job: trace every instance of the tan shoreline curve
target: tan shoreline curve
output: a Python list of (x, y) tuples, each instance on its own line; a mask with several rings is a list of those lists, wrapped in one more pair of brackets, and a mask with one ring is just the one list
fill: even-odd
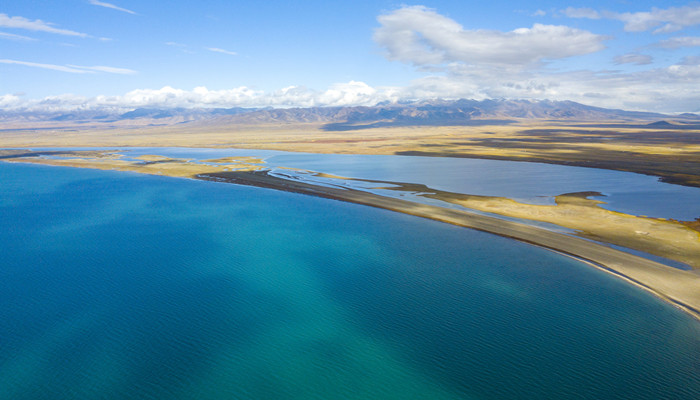
[(548, 249), (573, 257), (614, 275), (650, 292), (700, 320), (700, 276), (695, 273), (669, 267), (651, 260), (618, 250), (580, 238), (550, 231), (533, 226), (464, 211), (417, 203), (395, 198), (386, 197), (362, 191), (322, 186), (270, 176), (267, 171), (229, 171), (195, 175), (197, 179), (274, 189), (360, 204), (407, 214), (491, 233)]

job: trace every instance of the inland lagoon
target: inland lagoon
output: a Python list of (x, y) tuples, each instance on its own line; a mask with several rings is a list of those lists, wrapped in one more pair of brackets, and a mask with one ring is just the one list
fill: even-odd
[(687, 399), (700, 397), (700, 323), (684, 312), (638, 288), (575, 259), (498, 236), (374, 208), (291, 193), (227, 184), (120, 172), (35, 165), (0, 163), (0, 242), (2, 246), (0, 290), (0, 399), (134, 398), (205, 399), (427, 399), (580, 398)]
[(635, 215), (690, 220), (700, 217), (700, 188), (677, 185), (661, 182), (658, 177), (619, 171), (551, 164), (463, 158), (343, 154), (319, 154), (258, 150), (196, 148), (122, 148), (126, 157), (156, 154), (176, 158), (199, 160), (236, 156), (260, 157), (270, 167), (289, 167), (322, 172), (352, 178), (425, 184), (431, 188), (454, 192), (488, 196), (501, 196), (536, 204), (553, 204), (553, 197), (565, 193), (595, 191), (603, 194), (604, 208)]

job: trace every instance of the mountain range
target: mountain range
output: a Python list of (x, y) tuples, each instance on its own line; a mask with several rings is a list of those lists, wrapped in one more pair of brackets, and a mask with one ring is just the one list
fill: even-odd
[[(362, 127), (430, 125), (474, 125), (497, 122), (506, 123), (523, 119), (582, 122), (656, 123), (671, 125), (700, 124), (700, 115), (687, 113), (675, 115), (601, 108), (569, 101), (527, 100), (461, 100), (428, 100), (398, 103), (386, 103), (370, 106), (289, 108), (138, 108), (127, 111), (91, 110), (63, 112), (37, 112), (22, 110), (0, 110), (0, 121), (95, 123), (131, 123), (139, 125), (167, 125), (185, 123), (200, 123), (221, 125), (232, 124), (250, 125), (276, 123), (323, 123), (326, 130), (350, 130)], [(675, 124), (668, 123), (664, 120), (674, 120)]]

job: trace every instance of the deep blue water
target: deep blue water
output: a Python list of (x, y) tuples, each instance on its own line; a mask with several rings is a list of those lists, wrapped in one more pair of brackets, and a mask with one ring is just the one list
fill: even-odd
[(387, 211), (289, 193), (224, 184), (105, 171), (0, 163), (0, 399), (526, 399), (700, 399), (700, 324), (677, 309), (624, 282), (570, 258), (504, 238)]

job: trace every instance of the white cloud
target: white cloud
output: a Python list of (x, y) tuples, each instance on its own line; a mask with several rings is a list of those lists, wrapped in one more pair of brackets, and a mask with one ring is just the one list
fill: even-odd
[(700, 56), (688, 56), (683, 58), (679, 64), (682, 65), (688, 65), (695, 66), (700, 65)]
[(112, 67), (106, 66), (84, 66), (68, 65), (68, 67), (76, 68), (84, 70), (99, 72), (103, 72), (117, 74), (129, 75), (138, 73), (137, 71), (129, 69)]
[(680, 63), (664, 68), (657, 68), (638, 72), (604, 71), (588, 71), (584, 70), (564, 73), (534, 73), (526, 71), (515, 72), (508, 74), (496, 74), (493, 70), (484, 68), (461, 68), (443, 76), (429, 76), (417, 80), (398, 94), (402, 98), (431, 98), (435, 97), (484, 99), (495, 98), (569, 100), (602, 107), (662, 112), (674, 112), (697, 111), (700, 103), (700, 87), (696, 84), (700, 79), (700, 65), (687, 65)]
[(468, 98), (480, 100), (494, 98), (571, 100), (602, 107), (663, 112), (697, 111), (700, 100), (700, 61), (689, 58), (672, 66), (631, 73), (616, 71), (581, 71), (562, 73), (540, 73), (519, 69), (496, 71), (485, 66), (451, 65), (446, 75), (432, 75), (415, 80), (405, 87), (372, 87), (362, 82), (354, 81), (339, 83), (320, 91), (298, 86), (292, 86), (270, 92), (265, 92), (245, 87), (221, 90), (212, 90), (202, 87), (186, 90), (166, 86), (160, 89), (137, 89), (120, 96), (107, 96), (85, 97), (70, 95), (54, 96), (33, 100), (14, 95), (0, 96), (0, 108), (5, 110), (40, 111), (60, 111), (97, 110), (123, 112), (141, 107), (158, 108), (181, 107), (185, 108), (278, 107), (296, 107), (373, 105), (379, 102), (431, 98)]
[(137, 13), (133, 11), (123, 8), (122, 8), (110, 3), (103, 2), (96, 0), (88, 0), (89, 3), (96, 6), (99, 6), (112, 9), (131, 14), (136, 15), (137, 15)]
[(9, 110), (17, 108), (17, 106), (22, 104), (22, 99), (18, 95), (12, 94), (7, 94), (0, 96), (0, 108)]
[(210, 90), (205, 87), (197, 87), (190, 91), (165, 86), (160, 89), (142, 89), (132, 91), (118, 98), (114, 98), (114, 104), (125, 105), (132, 107), (238, 107), (297, 107), (371, 105), (391, 98), (362, 82), (351, 81), (333, 85), (325, 91), (318, 91), (298, 86), (292, 86), (268, 93), (252, 89), (244, 86), (232, 89), (222, 90)]
[(45, 69), (71, 73), (92, 73), (95, 71), (92, 71), (64, 66), (49, 64), (38, 63), (5, 59), (0, 59), (0, 63), (5, 64), (13, 64)]
[(333, 85), (325, 91), (318, 91), (298, 86), (292, 86), (271, 92), (265, 92), (244, 87), (222, 90), (210, 90), (205, 87), (197, 87), (192, 90), (184, 90), (167, 86), (160, 89), (140, 89), (131, 91), (121, 96), (97, 96), (92, 98), (70, 95), (52, 96), (37, 100), (28, 100), (15, 95), (0, 96), (0, 108), (7, 110), (15, 110), (41, 112), (48, 112), (86, 110), (112, 110), (118, 112), (123, 112), (141, 107), (164, 108), (176, 107), (195, 108), (268, 107), (301, 107), (373, 105), (381, 101), (398, 101), (393, 89), (375, 89), (362, 82), (351, 81)]
[(619, 19), (625, 23), (625, 30), (633, 32), (647, 31), (660, 25), (663, 25), (656, 29), (654, 33), (665, 33), (677, 31), (689, 26), (700, 25), (700, 5), (691, 5), (680, 7), (673, 7), (665, 9), (654, 8), (649, 12), (626, 13), (618, 14), (616, 19)]
[[(661, 111), (694, 111), (700, 101), (700, 87), (691, 81), (697, 72), (695, 66), (682, 63), (668, 67), (632, 72), (623, 70), (601, 71), (580, 70), (566, 71), (549, 68), (543, 61), (591, 53), (603, 48), (603, 41), (609, 38), (585, 31), (562, 26), (537, 25), (508, 32), (468, 30), (453, 20), (425, 7), (415, 6), (402, 8), (377, 18), (381, 26), (375, 31), (374, 40), (387, 50), (387, 58), (411, 64), (432, 74), (416, 80), (406, 87), (393, 90), (392, 96), (405, 99), (436, 98), (472, 98), (476, 99), (499, 98), (569, 100), (606, 107)], [(635, 53), (617, 56), (614, 61), (619, 64), (649, 65), (653, 60), (651, 56)], [(589, 9), (569, 8), (562, 13), (581, 18), (610, 18), (610, 14)]]
[(599, 12), (589, 8), (574, 8), (570, 7), (561, 11), (562, 14), (572, 18), (581, 18), (598, 19), (603, 18), (618, 20), (624, 22), (626, 31), (631, 32), (639, 32), (648, 31), (655, 28), (654, 33), (668, 33), (677, 31), (690, 26), (700, 25), (700, 5), (695, 4), (681, 7), (672, 7), (664, 9), (653, 7), (650, 11), (621, 13), (606, 11)]
[(676, 37), (665, 40), (658, 43), (657, 46), (664, 48), (671, 49), (675, 49), (685, 47), (700, 47), (700, 37)]
[(374, 40), (387, 51), (388, 58), (417, 65), (436, 65), (454, 62), (473, 64), (485, 63), (507, 65), (526, 65), (547, 60), (560, 59), (595, 52), (604, 49), (602, 42), (607, 38), (583, 30), (562, 26), (536, 24), (531, 28), (522, 28), (507, 32), (487, 30), (467, 30), (455, 21), (423, 6), (407, 6), (390, 13), (379, 16), (378, 20), (381, 25), (374, 33)]
[[(664, 67), (629, 68), (618, 67), (614, 70), (555, 70), (556, 64), (545, 64), (547, 60), (586, 54), (602, 49), (605, 37), (565, 26), (537, 25), (508, 32), (466, 29), (455, 21), (425, 7), (416, 6), (403, 8), (379, 17), (380, 26), (374, 33), (374, 40), (386, 49), (387, 58), (414, 65), (427, 75), (402, 87), (373, 87), (361, 81), (338, 83), (321, 90), (298, 86), (290, 86), (277, 90), (266, 92), (243, 86), (231, 89), (213, 90), (203, 87), (186, 90), (167, 86), (159, 89), (137, 89), (119, 96), (82, 97), (70, 95), (54, 96), (33, 100), (15, 95), (0, 96), (0, 108), (7, 110), (52, 111), (93, 110), (115, 110), (123, 112), (140, 107), (166, 108), (171, 107), (300, 107), (373, 105), (379, 102), (431, 98), (467, 98), (478, 99), (497, 98), (571, 100), (603, 107), (666, 112), (698, 111), (700, 96), (700, 57), (688, 57), (677, 63)], [(16, 64), (75, 73), (112, 73), (133, 74), (137, 71), (113, 67), (39, 64), (12, 60), (0, 60), (0, 64)], [(653, 61), (652, 56), (636, 53), (627, 53), (614, 58), (616, 64), (648, 65)], [(698, 38), (688, 36), (661, 41), (656, 46), (671, 49), (698, 45)], [(190, 47), (169, 41), (167, 45), (186, 50)], [(230, 54), (235, 52), (211, 47), (206, 50)], [(571, 10), (570, 15), (585, 15), (578, 8), (578, 14)], [(601, 12), (602, 18), (609, 18), (609, 14)], [(657, 29), (663, 22), (648, 29)], [(596, 15), (588, 12), (588, 19)]]
[(4, 32), (0, 32), (0, 38), (5, 39), (15, 40), (28, 41), (33, 41), (37, 40), (37, 39), (21, 35), (13, 34)]
[(236, 56), (237, 54), (236, 52), (230, 51), (224, 49), (218, 48), (212, 48), (208, 47), (204, 49), (214, 52), (222, 53), (224, 54)]
[(353, 81), (346, 83), (332, 85), (328, 90), (319, 94), (317, 101), (321, 104), (332, 104), (336, 106), (363, 105), (376, 103), (379, 92), (363, 82)]
[(26, 18), (17, 16), (15, 17), (11, 17), (6, 14), (0, 13), (0, 27), (22, 29), (34, 31), (38, 31), (69, 36), (88, 37), (88, 34), (53, 27), (54, 24), (49, 23), (39, 20), (30, 20)]
[(12, 64), (38, 68), (78, 74), (102, 72), (117, 74), (135, 74), (136, 71), (128, 69), (103, 66), (96, 66), (88, 67), (84, 66), (68, 65), (63, 66), (61, 65), (47, 64), (22, 61), (7, 59), (0, 59), (0, 63), (5, 64)]
[(562, 14), (568, 17), (573, 18), (581, 18), (596, 19), (600, 19), (601, 17), (600, 13), (590, 8), (579, 8), (569, 7), (561, 11)]
[(616, 56), (614, 59), (615, 64), (627, 64), (644, 65), (651, 64), (653, 60), (652, 56), (635, 53), (630, 53), (619, 56)]

